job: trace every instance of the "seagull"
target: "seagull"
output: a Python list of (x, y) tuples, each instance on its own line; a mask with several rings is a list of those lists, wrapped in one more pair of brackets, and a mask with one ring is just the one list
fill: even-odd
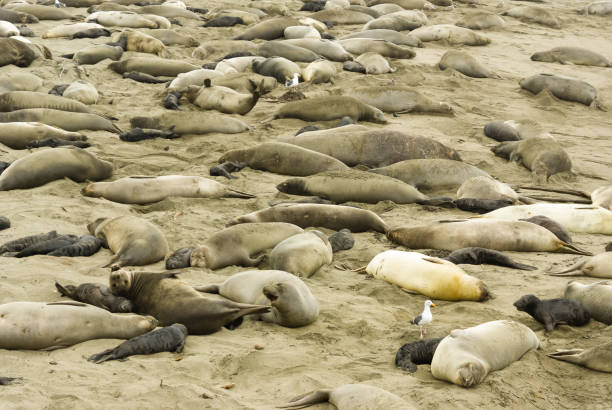
[(426, 330), (424, 333), (424, 326), (432, 321), (433, 317), (430, 311), (430, 306), (435, 307), (436, 305), (430, 300), (426, 300), (424, 304), (424, 309), (422, 313), (414, 318), (411, 322), (411, 324), (419, 325), (421, 332), (420, 339), (423, 339), (425, 333), (426, 335)]
[(66, 6), (66, 5), (58, 0), (55, 0), (54, 5), (57, 8), (65, 8)]
[(294, 73), (293, 78), (291, 79), (286, 80), (285, 85), (287, 87), (293, 87), (297, 86), (299, 82), (298, 77), (298, 73)]

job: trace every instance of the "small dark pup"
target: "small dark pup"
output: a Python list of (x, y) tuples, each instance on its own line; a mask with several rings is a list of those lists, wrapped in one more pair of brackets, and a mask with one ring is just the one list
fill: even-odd
[(398, 350), (395, 359), (396, 366), (400, 367), (405, 371), (407, 370), (411, 373), (416, 372), (418, 364), (431, 364), (433, 357), (438, 345), (443, 338), (429, 338), (405, 344)]
[(523, 311), (531, 315), (534, 319), (543, 324), (547, 332), (551, 331), (559, 324), (563, 323), (572, 326), (581, 326), (587, 324), (590, 320), (590, 314), (586, 308), (579, 302), (571, 299), (559, 298), (547, 300), (541, 300), (532, 294), (522, 296), (513, 304), (519, 311)]

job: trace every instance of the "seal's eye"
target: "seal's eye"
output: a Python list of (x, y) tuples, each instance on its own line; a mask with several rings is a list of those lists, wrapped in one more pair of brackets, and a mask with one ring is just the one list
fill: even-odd
[(125, 280), (123, 281), (124, 285), (128, 286), (126, 285), (128, 284), (127, 280)]

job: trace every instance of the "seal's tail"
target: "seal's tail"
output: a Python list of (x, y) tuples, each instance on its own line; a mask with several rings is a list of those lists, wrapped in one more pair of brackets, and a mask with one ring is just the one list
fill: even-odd
[(284, 405), (276, 407), (282, 409), (292, 409), (292, 410), (305, 408), (315, 404), (326, 402), (328, 401), (331, 390), (321, 389), (295, 397), (288, 403)]
[(563, 350), (559, 349), (554, 353), (547, 354), (548, 356), (555, 359), (572, 363), (580, 364), (581, 362), (579, 356), (585, 349), (573, 349)]
[(558, 249), (559, 251), (563, 251), (563, 252), (582, 255), (587, 256), (593, 256), (593, 254), (587, 251), (581, 249), (573, 245), (563, 242), (561, 242), (561, 244)]
[(227, 192), (227, 196), (229, 197), (236, 198), (241, 198), (245, 199), (256, 198), (256, 196), (255, 195), (236, 190), (232, 189), (233, 188), (228, 188)]
[(574, 276), (576, 275), (571, 273), (573, 272), (581, 269), (582, 267), (586, 262), (587, 261), (582, 261), (578, 263), (565, 270), (564, 270), (557, 272), (548, 272), (548, 275), (555, 276)]

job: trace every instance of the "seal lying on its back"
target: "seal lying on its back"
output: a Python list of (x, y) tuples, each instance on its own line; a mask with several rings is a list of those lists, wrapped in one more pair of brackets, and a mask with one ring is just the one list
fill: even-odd
[(92, 339), (128, 339), (143, 334), (157, 327), (157, 320), (150, 316), (143, 316), (131, 314), (114, 314), (97, 307), (76, 302), (41, 303), (35, 302), (13, 302), (0, 305), (0, 348), (7, 349), (40, 350), (38, 349), (52, 350), (66, 347)]
[(590, 315), (587, 309), (581, 303), (574, 300), (558, 298), (547, 300), (541, 300), (532, 294), (521, 296), (514, 304), (517, 310), (526, 312), (536, 320), (544, 325), (547, 332), (551, 332), (558, 324), (567, 324), (571, 326), (581, 326), (587, 324), (590, 320)]
[(77, 286), (71, 285), (67, 285), (63, 286), (57, 282), (54, 283), (59, 293), (76, 301), (90, 304), (109, 311), (113, 313), (128, 313), (133, 311), (133, 305), (128, 299), (113, 295), (110, 289), (105, 285), (94, 283), (85, 283)]
[(345, 96), (327, 96), (323, 97), (317, 97), (304, 100), (290, 102), (285, 104), (280, 108), (276, 112), (270, 120), (282, 118), (297, 118), (306, 121), (325, 121), (339, 119), (345, 116), (349, 117), (354, 121), (362, 120), (380, 123), (387, 123), (383, 113), (378, 109), (362, 102), (354, 98)]
[(417, 407), (410, 404), (398, 396), (380, 388), (375, 387), (364, 384), (348, 384), (332, 389), (321, 389), (295, 397), (288, 403), (277, 408), (286, 409), (301, 409), (319, 403), (328, 402), (336, 406), (338, 410), (375, 409), (400, 410), (415, 410)]
[(173, 325), (152, 331), (140, 336), (131, 339), (115, 347), (89, 357), (88, 360), (98, 364), (110, 360), (119, 360), (133, 355), (150, 354), (169, 351), (169, 352), (182, 353), (186, 338), (188, 334), (187, 328), (181, 324), (173, 324)]
[(605, 109), (601, 103), (598, 91), (591, 85), (587, 82), (566, 77), (549, 74), (538, 74), (533, 76), (524, 78), (518, 84), (524, 89), (534, 94), (539, 94), (542, 90), (547, 89), (556, 97), (563, 100), (578, 102), (593, 108), (598, 108), (605, 111)]
[(132, 272), (120, 269), (111, 273), (109, 281), (111, 290), (115, 295), (125, 297), (132, 301), (137, 312), (145, 312), (157, 318), (162, 326), (167, 326), (177, 323), (183, 324), (188, 329), (189, 333), (198, 335), (214, 333), (224, 326), (239, 325), (245, 315), (261, 313), (269, 311), (270, 307), (238, 303), (225, 299), (221, 300), (205, 297), (190, 286), (176, 278), (175, 274)]
[[(441, 341), (437, 348), (431, 363), (431, 371), (434, 378), (447, 381), (465, 387), (470, 387), (481, 383), (489, 372), (503, 369), (521, 358), (524, 354), (533, 349), (540, 348), (540, 341), (532, 330), (522, 324), (508, 320), (496, 320), (466, 329), (455, 329)], [(503, 341), (504, 345), (501, 349), (498, 341)]]
[(194, 288), (201, 292), (218, 294), (236, 302), (270, 306), (270, 311), (252, 317), (268, 322), (276, 323), (282, 326), (294, 328), (308, 325), (317, 319), (319, 312), (318, 303), (304, 282), (292, 274), (277, 270), (254, 270), (238, 273), (233, 275), (221, 284), (198, 286)]
[(395, 365), (402, 368), (405, 372), (407, 370), (411, 373), (417, 372), (417, 365), (422, 364), (431, 364), (433, 357), (438, 345), (442, 338), (432, 338), (417, 341), (405, 344), (397, 351), (395, 359)]
[(603, 372), (612, 373), (612, 342), (607, 342), (602, 345), (598, 345), (589, 349), (573, 349), (565, 350), (559, 349), (554, 353), (548, 354), (548, 356), (558, 360), (565, 361), (583, 366), (590, 369)]
[(535, 267), (515, 262), (510, 258), (502, 253), (501, 252), (489, 249), (476, 247), (469, 247), (454, 251), (444, 259), (456, 264), (474, 264), (472, 265), (488, 264), (502, 266), (516, 269), (527, 270), (534, 270), (538, 269)]

